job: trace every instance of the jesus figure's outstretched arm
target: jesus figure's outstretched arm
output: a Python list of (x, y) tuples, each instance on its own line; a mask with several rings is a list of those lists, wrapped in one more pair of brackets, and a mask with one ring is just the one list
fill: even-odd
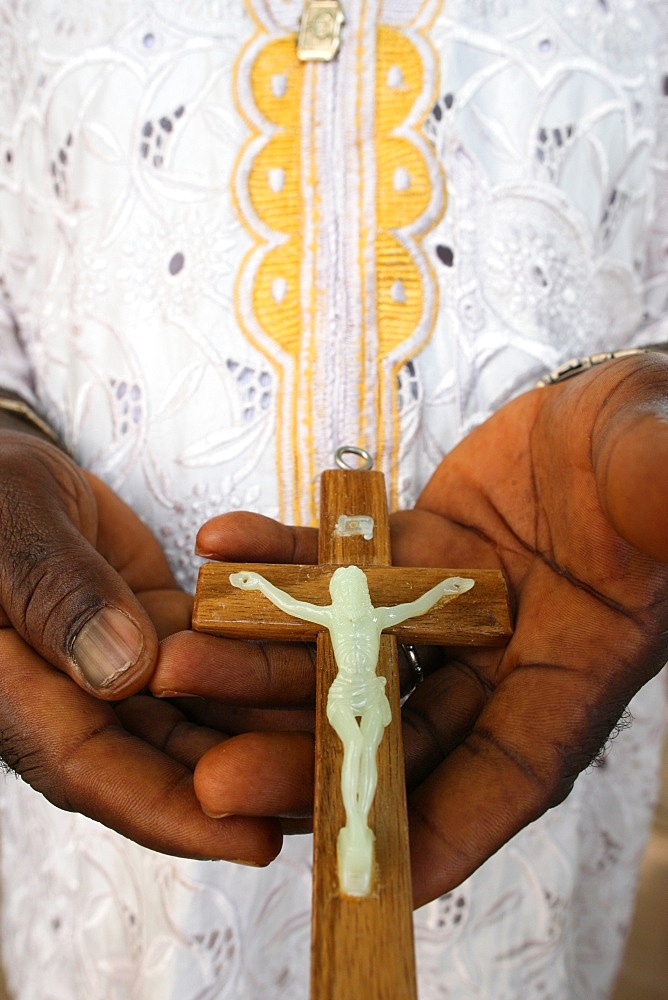
[(451, 599), (460, 595), (471, 589), (475, 582), (472, 578), (450, 577), (436, 585), (413, 601), (396, 605), (391, 607), (380, 607), (375, 610), (379, 622), (383, 628), (399, 624), (411, 618), (425, 614), (444, 597)]
[(331, 622), (331, 613), (328, 606), (321, 606), (299, 600), (274, 585), (260, 574), (249, 571), (242, 571), (230, 575), (230, 583), (237, 588), (245, 590), (259, 590), (278, 608), (291, 616), (322, 625), (328, 628)]

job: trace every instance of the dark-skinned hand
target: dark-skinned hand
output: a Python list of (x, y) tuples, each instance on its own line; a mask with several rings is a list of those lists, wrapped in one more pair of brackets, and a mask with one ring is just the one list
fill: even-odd
[(178, 632), (183, 640), (174, 647), (178, 656), (184, 650), (193, 669), (214, 669), (218, 676), (248, 656), (240, 644), (218, 644), (214, 654), (188, 631), (193, 599), (178, 590), (159, 544), (146, 527), (114, 493), (93, 476), (82, 472), (61, 450), (23, 428), (19, 422), (0, 431), (0, 748), (4, 762), (57, 806), (85, 814), (150, 848), (179, 855), (267, 864), (281, 848), (281, 829), (278, 820), (237, 817), (216, 821), (203, 813), (193, 791), (193, 768), (204, 751), (221, 740), (221, 733), (191, 723), (172, 704), (142, 695), (159, 660), (170, 670), (170, 651), (158, 639)]
[[(530, 392), (508, 404), (460, 443), (442, 462), (413, 509), (392, 517), (393, 556), (396, 564), (502, 568), (506, 578), (515, 618), (515, 634), (505, 650), (441, 649), (430, 656), (428, 676), (403, 709), (415, 904), (420, 905), (455, 887), (523, 827), (565, 798), (577, 777), (600, 751), (634, 693), (662, 667), (668, 651), (668, 360), (658, 357), (635, 357), (611, 362), (563, 384)], [(195, 769), (195, 790), (209, 815), (304, 816), (311, 810), (313, 743), (308, 731), (290, 732), (299, 726), (300, 712), (278, 711), (279, 726), (272, 727), (271, 714), (260, 712), (258, 671), (265, 671), (266, 704), (302, 708), (313, 696), (312, 666), (305, 650), (281, 654), (260, 645), (243, 669), (223, 679), (182, 654), (160, 662), (152, 683), (155, 693), (187, 693), (209, 699), (200, 712), (202, 721), (238, 735), (206, 750)], [(234, 514), (214, 519), (201, 529), (198, 542), (202, 554), (233, 561), (314, 562), (317, 537), (312, 529), (290, 528), (256, 515)], [(201, 637), (213, 650), (218, 638)], [(244, 680), (253, 696), (244, 697)]]

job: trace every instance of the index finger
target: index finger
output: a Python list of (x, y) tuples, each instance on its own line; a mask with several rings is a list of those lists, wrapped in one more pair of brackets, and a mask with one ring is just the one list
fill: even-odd
[(196, 541), (196, 553), (204, 558), (234, 562), (266, 562), (300, 564), (313, 564), (317, 562), (317, 529), (311, 528), (290, 526), (260, 514), (242, 511), (219, 515), (206, 522), (199, 530)]
[(59, 808), (82, 813), (146, 847), (164, 853), (203, 859), (228, 859), (256, 865), (267, 865), (280, 850), (282, 837), (278, 821), (251, 817), (230, 817), (216, 821), (204, 815), (194, 792), (191, 769), (123, 729), (112, 706), (89, 695), (63, 674), (51, 668), (11, 629), (0, 632), (3, 669), (0, 673), (0, 731), (3, 735), (3, 755), (9, 765)]
[(225, 638), (185, 630), (163, 640), (157, 666), (150, 683), (151, 692), (157, 697), (195, 696), (209, 700), (224, 701), (227, 705), (251, 707), (303, 707), (312, 703), (315, 692), (314, 650), (305, 644), (257, 643)]

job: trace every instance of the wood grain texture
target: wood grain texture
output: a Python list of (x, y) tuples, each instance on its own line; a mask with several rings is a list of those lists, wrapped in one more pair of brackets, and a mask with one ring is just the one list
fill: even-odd
[[(472, 570), (452, 568), (398, 568), (364, 565), (373, 606), (387, 606), (412, 600), (448, 576), (467, 576), (476, 580), (475, 587), (451, 601), (442, 601), (426, 614), (388, 630), (400, 642), (423, 644), (498, 646), (506, 644), (512, 633), (505, 584), (501, 573), (494, 570)], [(293, 618), (275, 607), (267, 598), (257, 592), (240, 590), (229, 583), (230, 573), (252, 569), (298, 599), (324, 605), (331, 603), (328, 586), (336, 565), (306, 566), (207, 563), (201, 568), (193, 619), (196, 630), (237, 638), (294, 641), (314, 641), (321, 627)]]
[[(342, 756), (340, 740), (326, 718), (327, 694), (337, 671), (328, 633), (318, 635), (318, 673), (316, 699), (316, 754), (312, 939), (311, 962), (311, 1000), (417, 1000), (403, 747), (399, 698), (399, 684), (395, 640), (389, 636), (381, 638), (381, 654), (376, 671), (386, 677), (386, 689), (393, 719), (386, 729), (378, 750), (378, 787), (368, 822), (375, 835), (375, 879), (372, 894), (362, 899), (342, 895), (338, 889), (336, 839), (345, 819), (340, 789)], [(388, 568), (391, 561), (389, 523), (384, 478), (379, 472), (325, 472), (321, 479), (319, 557), (328, 579), (335, 564), (362, 566), (367, 576), (374, 571), (400, 575)], [(339, 537), (335, 529), (339, 516), (372, 515), (375, 523), (373, 538)], [(327, 591), (322, 603), (330, 603)]]
[(337, 672), (328, 633), (321, 633), (318, 642), (318, 664), (316, 750), (313, 909), (311, 972), (311, 1000), (414, 1000), (417, 996), (413, 934), (405, 781), (396, 662), (396, 642), (393, 637), (383, 635), (377, 672), (387, 678), (387, 693), (393, 719), (378, 749), (378, 787), (368, 822), (376, 837), (374, 885), (370, 896), (359, 899), (339, 895), (336, 854), (337, 834), (345, 819), (340, 790), (341, 748), (324, 714), (328, 689)]
[[(369, 566), (387, 566), (391, 565), (390, 530), (384, 478), (380, 472), (361, 472), (342, 470), (331, 470), (322, 473), (321, 481), (318, 563), (323, 564)], [(374, 518), (375, 526), (373, 538), (367, 540), (360, 536), (340, 537), (336, 532), (336, 526), (340, 515), (352, 516), (369, 515)]]

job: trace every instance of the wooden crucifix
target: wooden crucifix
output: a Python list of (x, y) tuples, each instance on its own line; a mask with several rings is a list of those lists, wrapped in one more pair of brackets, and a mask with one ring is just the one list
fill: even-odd
[[(315, 799), (314, 806), (313, 904), (311, 958), (311, 1000), (346, 1000), (363, 996), (368, 1000), (413, 1000), (417, 998), (397, 649), (397, 643), (500, 646), (510, 639), (511, 629), (505, 584), (499, 571), (391, 567), (389, 522), (383, 474), (342, 468), (322, 475), (318, 566), (208, 563), (201, 567), (192, 625), (200, 631), (236, 638), (317, 642)], [(363, 567), (373, 607), (406, 604), (455, 573), (475, 580), (473, 587), (453, 601), (383, 632), (376, 674), (385, 678), (391, 716), (377, 752), (377, 788), (369, 819), (375, 838), (374, 880), (368, 895), (350, 896), (340, 890), (337, 867), (337, 839), (345, 818), (341, 793), (342, 743), (327, 719), (327, 697), (338, 670), (328, 630), (321, 624), (290, 616), (257, 591), (238, 589), (229, 578), (252, 569), (300, 601), (328, 605), (330, 579), (338, 566)]]

